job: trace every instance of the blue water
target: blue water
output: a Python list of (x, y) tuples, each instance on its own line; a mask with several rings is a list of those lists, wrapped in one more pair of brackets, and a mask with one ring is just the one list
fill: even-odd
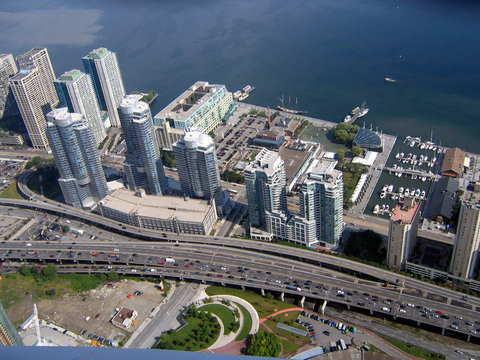
[[(151, 107), (154, 114), (197, 80), (226, 84), (232, 92), (250, 83), (258, 88), (250, 95), (249, 102), (272, 107), (279, 105), (283, 93), (286, 106), (306, 110), (311, 116), (338, 122), (354, 107), (365, 101), (371, 110), (361, 121), (397, 136), (414, 135), (429, 139), (432, 131), (434, 140), (448, 146), (459, 146), (466, 150), (480, 153), (480, 42), (480, 5), (478, 1), (416, 0), (265, 0), (146, 1), (106, 0), (101, 1), (27, 0), (21, 1), (5, 0), (0, 3), (0, 51), (18, 54), (34, 46), (47, 46), (57, 75), (76, 67), (82, 69), (81, 58), (93, 48), (104, 46), (117, 52), (127, 91), (156, 89), (160, 96)], [(396, 79), (396, 84), (383, 81), (386, 76)]]

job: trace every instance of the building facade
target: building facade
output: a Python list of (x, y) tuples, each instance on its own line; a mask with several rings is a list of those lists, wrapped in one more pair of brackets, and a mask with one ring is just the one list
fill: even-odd
[(127, 148), (125, 156), (124, 170), (127, 178), (128, 187), (132, 190), (145, 189), (147, 193), (157, 195), (166, 193), (167, 189), (167, 182), (153, 125), (152, 118), (149, 106), (145, 102), (141, 101), (142, 95), (133, 94), (125, 96), (118, 109), (118, 113), (120, 120)]
[(455, 276), (463, 278), (472, 278), (477, 277), (475, 272), (479, 258), (480, 242), (480, 192), (467, 191), (464, 196), (464, 200), (462, 204), (458, 222), (454, 248), (451, 261), (450, 272)]
[(287, 213), (287, 202), (286, 195), (287, 193), (285, 167), (284, 162), (276, 152), (270, 151), (264, 148), (257, 155), (254, 161), (245, 168), (244, 172), (247, 194), (249, 213), (250, 225), (255, 226), (260, 226), (265, 225), (266, 221), (265, 216), (266, 211)]
[(65, 73), (57, 79), (54, 83), (60, 102), (60, 106), (67, 107), (70, 113), (79, 113), (84, 115), (93, 133), (98, 146), (106, 137), (106, 131), (103, 122), (98, 102), (90, 75), (83, 73), (80, 70), (74, 69)]
[(216, 154), (215, 145), (212, 138), (208, 135), (202, 133), (200, 129), (187, 129), (181, 139), (173, 144), (173, 150), (180, 183), (183, 193), (189, 197), (202, 198), (207, 200), (214, 199), (219, 217), (227, 212), (229, 205), (229, 196), (227, 192), (222, 191), (221, 186)]
[(415, 246), (419, 220), (420, 215), (419, 206), (413, 198), (407, 198), (399, 205), (397, 205), (390, 219), (389, 226), (387, 250), (387, 257), (386, 262), (389, 267), (395, 270), (400, 271), (404, 269), (406, 263), (409, 259), (412, 252)]
[(17, 59), (20, 69), (28, 69), (32, 67), (37, 67), (40, 79), (40, 84), (47, 101), (51, 106), (53, 108), (58, 105), (58, 97), (53, 83), (56, 77), (52, 66), (47, 48), (34, 48), (24, 54), (17, 56)]
[(12, 54), (0, 54), (0, 119), (4, 116), (9, 116), (18, 113), (18, 108), (15, 101), (14, 97), (9, 85), (9, 79), (18, 72), (18, 69)]
[(209, 235), (214, 225), (217, 220), (217, 216), (214, 202), (201, 199), (186, 199), (179, 197), (167, 196), (160, 198), (158, 196), (146, 195), (143, 189), (136, 192), (124, 189), (117, 189), (99, 203), (99, 208), (101, 215), (130, 225), (148, 229), (175, 233), (180, 234), (188, 234)]
[(164, 121), (161, 126), (155, 126), (156, 133), (158, 142), (161, 149), (173, 150), (173, 144), (178, 141), (182, 138), (184, 134), (184, 130), (175, 129), (170, 126), (169, 122)]
[(93, 50), (86, 56), (82, 58), (85, 70), (87, 74), (91, 75), (99, 104), (101, 110), (107, 111), (112, 126), (116, 127), (120, 127), (120, 121), (117, 109), (126, 94), (124, 85), (117, 57), (115, 53), (105, 48), (99, 48)]
[(48, 149), (49, 146), (45, 131), (46, 129), (46, 121), (45, 114), (51, 111), (52, 107), (44, 93), (41, 84), (41, 78), (37, 68), (33, 67), (29, 69), (23, 69), (17, 74), (10, 78), (10, 86), (26, 128), (33, 147), (36, 149)]
[(300, 210), (300, 216), (307, 221), (312, 220), (315, 222), (315, 238), (321, 246), (332, 247), (337, 246), (342, 235), (344, 225), (343, 222), (343, 175), (341, 171), (335, 169), (336, 162), (318, 162), (307, 175), (306, 180), (302, 183), (299, 194)]
[(207, 134), (214, 130), (225, 119), (235, 110), (235, 104), (231, 93), (229, 93), (224, 85), (212, 85), (207, 82), (202, 81), (198, 81), (161, 111), (155, 115), (154, 120), (155, 127), (160, 126), (165, 122), (169, 122), (175, 129), (184, 130), (192, 127), (201, 128), (203, 133)]
[(19, 335), (14, 326), (10, 320), (3, 307), (0, 302), (0, 346), (23, 346), (23, 343)]
[(296, 243), (307, 247), (311, 247), (318, 243), (316, 236), (315, 221), (313, 220), (307, 220), (299, 216), (293, 215), (286, 212), (268, 211), (265, 213), (266, 221), (266, 229), (268, 233), (272, 234), (272, 237)]
[(95, 209), (96, 204), (108, 194), (108, 187), (101, 163), (96, 142), (91, 129), (82, 114), (70, 113), (65, 107), (56, 109), (47, 114), (48, 124), (46, 133), (60, 174), (59, 184), (66, 203), (71, 206), (88, 209)]

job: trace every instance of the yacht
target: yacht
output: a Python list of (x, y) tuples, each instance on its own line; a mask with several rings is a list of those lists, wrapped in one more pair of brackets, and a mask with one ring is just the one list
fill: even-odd
[(405, 188), (401, 187), (399, 189), (399, 194), (403, 194), (404, 189)]
[(373, 210), (374, 215), (375, 214), (379, 214), (378, 213), (380, 209), (380, 206), (377, 204), (376, 204)]
[(389, 185), (387, 191), (389, 192), (393, 192), (394, 186), (395, 185)]

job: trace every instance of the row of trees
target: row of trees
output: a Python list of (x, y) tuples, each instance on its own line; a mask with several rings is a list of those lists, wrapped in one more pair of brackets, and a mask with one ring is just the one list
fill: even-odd
[(274, 334), (264, 330), (257, 332), (257, 334), (253, 335), (250, 341), (250, 344), (247, 350), (247, 355), (269, 357), (278, 357), (281, 351), (281, 343), (279, 338)]
[(221, 179), (226, 181), (231, 182), (242, 184), (245, 182), (244, 176), (232, 170), (225, 170), (221, 175)]

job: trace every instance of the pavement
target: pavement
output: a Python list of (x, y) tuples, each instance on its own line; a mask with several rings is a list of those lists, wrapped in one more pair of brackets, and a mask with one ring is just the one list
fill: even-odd
[(156, 338), (168, 330), (178, 328), (181, 324), (178, 320), (183, 311), (192, 301), (197, 295), (198, 285), (190, 283), (180, 283), (171, 287), (167, 296), (157, 308), (152, 313), (139, 327), (132, 335), (125, 345), (125, 348), (150, 348), (156, 343)]

